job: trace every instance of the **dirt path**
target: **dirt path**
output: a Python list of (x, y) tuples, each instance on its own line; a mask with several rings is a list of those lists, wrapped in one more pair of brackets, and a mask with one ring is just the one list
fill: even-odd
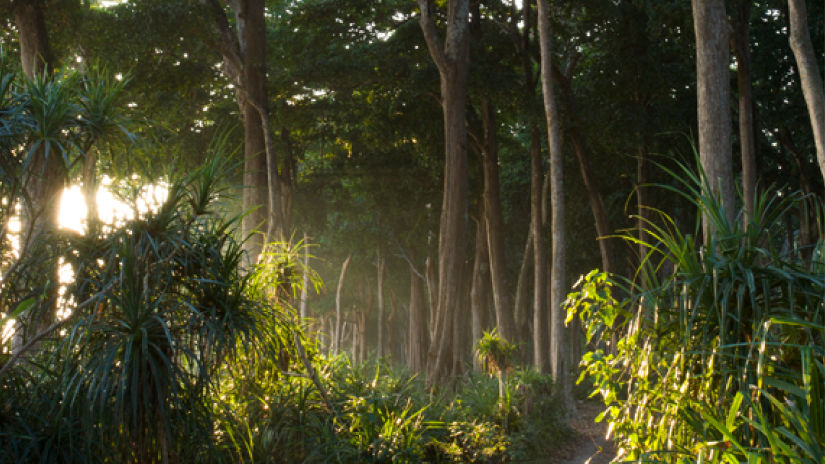
[(577, 413), (571, 421), (571, 425), (578, 434), (580, 438), (568, 446), (562, 456), (551, 458), (544, 462), (548, 464), (608, 464), (615, 455), (612, 443), (605, 439), (606, 423), (595, 423), (594, 419), (602, 410), (602, 404), (594, 401), (577, 402)]

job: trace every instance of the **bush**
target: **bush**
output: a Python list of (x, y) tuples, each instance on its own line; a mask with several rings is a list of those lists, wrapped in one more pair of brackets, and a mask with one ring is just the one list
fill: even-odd
[[(661, 223), (649, 222), (647, 234), (656, 240), (645, 244), (650, 251), (633, 282), (593, 272), (581, 280), (568, 299), (569, 317), (577, 312), (587, 328), (588, 341), (598, 347), (584, 356), (582, 378), (589, 376), (607, 408), (601, 416), (607, 418), (623, 459), (634, 461), (677, 462), (822, 462), (825, 425), (823, 421), (825, 380), (825, 277), (821, 242), (814, 250), (783, 250), (784, 217), (805, 199), (797, 195), (780, 198), (767, 194), (760, 197), (753, 217), (745, 227), (727, 222), (723, 209), (702, 181), (684, 169), (686, 196), (713, 222), (714, 232), (705, 244), (681, 232), (670, 217), (659, 212)], [(618, 301), (612, 294), (617, 287), (628, 297)], [(624, 239), (638, 244), (638, 239), (628, 234)], [(674, 272), (658, 277), (665, 268), (672, 268)], [(619, 337), (616, 346), (609, 346), (613, 336)]]

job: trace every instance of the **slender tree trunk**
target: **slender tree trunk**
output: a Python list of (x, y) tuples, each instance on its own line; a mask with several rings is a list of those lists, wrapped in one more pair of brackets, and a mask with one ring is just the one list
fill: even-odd
[[(23, 184), (29, 199), (23, 203), (21, 241), (21, 254), (30, 246), (43, 243), (44, 237), (58, 229), (59, 207), (66, 174), (66, 168), (60, 155), (54, 149), (49, 155), (42, 144), (35, 152), (23, 175)], [(22, 69), (27, 78), (34, 79), (50, 72), (53, 62), (48, 35), (45, 27), (44, 6), (42, 1), (34, 0), (18, 0), (12, 3), (15, 24), (17, 31)], [(45, 247), (38, 258), (43, 263), (45, 275), (44, 280), (50, 282), (44, 293), (42, 309), (38, 309), (39, 314), (32, 313), (19, 318), (12, 342), (12, 352), (16, 353), (25, 343), (30, 331), (36, 333), (51, 324), (56, 316), (59, 275), (58, 257), (56, 253), (44, 253)], [(22, 319), (29, 319), (30, 323), (22, 323)]]
[(751, 74), (751, 63), (749, 45), (749, 21), (751, 6), (751, 0), (740, 0), (737, 10), (737, 16), (734, 22), (732, 46), (736, 58), (737, 66), (737, 75), (739, 131), (742, 171), (742, 191), (744, 199), (744, 211), (743, 224), (747, 224), (753, 218), (757, 170), (756, 163), (756, 144), (754, 131), (752, 85)]
[(569, 352), (564, 324), (565, 316), (562, 305), (565, 294), (565, 248), (563, 163), (560, 124), (552, 79), (551, 48), (551, 33), (547, 0), (538, 0), (538, 14), (541, 57), (541, 77), (545, 114), (547, 123), (548, 141), (550, 156), (550, 172), (551, 182), (550, 186), (552, 245), (550, 298), (551, 303), (550, 308), (551, 331), (550, 338), (550, 361), (552, 374), (561, 388), (565, 403), (571, 405), (572, 391), (568, 369)]
[(385, 263), (385, 259), (378, 248), (377, 253), (378, 264), (377, 262), (377, 312), (377, 341), (376, 354), (378, 359), (381, 359), (384, 355), (384, 310), (383, 287), (383, 279)]
[[(516, 286), (514, 307), (515, 309), (515, 323), (520, 335), (518, 339), (525, 340), (531, 340), (531, 326), (530, 321), (532, 317), (531, 305), (529, 301), (529, 294), (530, 290), (529, 279), (529, 271), (532, 265), (533, 256), (532, 233), (529, 229), (523, 250), (521, 263)], [(523, 363), (528, 363), (532, 361), (533, 353), (523, 349), (522, 357)]]
[(394, 333), (394, 323), (399, 303), (395, 291), (391, 291), (390, 310), (386, 323), (387, 328), (386, 335), (386, 346), (388, 347), (387, 354), (391, 359), (397, 362), (402, 360), (404, 356), (404, 349), (402, 344), (400, 348), (394, 344), (395, 340)]
[(531, 146), (530, 150), (531, 168), (531, 219), (530, 223), (533, 248), (534, 277), (533, 294), (533, 365), (541, 372), (547, 372), (548, 364), (547, 315), (546, 298), (547, 261), (542, 220), (543, 171), (541, 159), (540, 139), (538, 129), (534, 128), (531, 132)]
[(816, 56), (809, 33), (805, 0), (789, 0), (790, 34), (790, 45), (797, 63), (804, 97), (806, 102), (813, 131), (817, 157), (821, 173), (825, 177), (825, 88), (818, 68)]
[(427, 328), (427, 308), (422, 299), (421, 279), (410, 264), (410, 296), (409, 303), (408, 366), (412, 372), (423, 372), (426, 368), (426, 363), (429, 340), (429, 332)]
[[(728, 23), (725, 11), (724, 0), (692, 0), (692, 7), (696, 40), (697, 66), (698, 127), (700, 160), (712, 192), (720, 197), (729, 223), (733, 224), (736, 214), (732, 167), (729, 67), (729, 54)], [(707, 243), (712, 232), (712, 228), (709, 216), (703, 215), (703, 230)]]
[(336, 315), (335, 330), (333, 346), (333, 353), (336, 354), (340, 351), (342, 330), (342, 316), (341, 299), (344, 279), (346, 271), (351, 259), (351, 254), (349, 254), (343, 263), (339, 277), (336, 293), (335, 305), (336, 311)]
[[(650, 209), (651, 205), (648, 196), (648, 189), (645, 185), (649, 182), (648, 175), (648, 159), (647, 151), (644, 145), (640, 145), (637, 158), (636, 189), (637, 211), (638, 217), (637, 222), (639, 242), (647, 243), (649, 238), (646, 232), (649, 226), (648, 222), (650, 215)], [(650, 249), (641, 243), (638, 246), (639, 260), (642, 261)]]
[(358, 362), (365, 362), (367, 358), (367, 335), (368, 323), (373, 307), (374, 301), (369, 280), (365, 278), (361, 286), (361, 299), (362, 309), (357, 312), (359, 334), (358, 341)]
[(512, 303), (507, 282), (506, 273), (507, 266), (504, 239), (504, 227), (501, 209), (499, 179), (499, 166), (497, 139), (497, 129), (494, 109), (486, 99), (481, 102), (481, 109), (484, 134), (484, 141), (482, 154), (484, 186), (484, 209), (490, 264), (490, 271), (492, 282), (492, 290), (498, 330), (501, 336), (512, 343), (518, 343), (514, 319)]
[(438, 304), (434, 323), (436, 335), (430, 348), (427, 377), (427, 382), (431, 386), (446, 378), (451, 364), (448, 359), (451, 354), (452, 313), (460, 302), (462, 297), (465, 268), (465, 249), (467, 221), (468, 174), (467, 170), (466, 123), (466, 85), (470, 63), (469, 46), (469, 0), (448, 0), (446, 40), (442, 45), (431, 11), (430, 0), (418, 0), (420, 11), (420, 23), (429, 52), (439, 71), (440, 76), (442, 108), (444, 117), (445, 155), (444, 189), (440, 223), (438, 276), (439, 280)]
[[(488, 328), (487, 314), (488, 312), (487, 304), (490, 297), (490, 285), (489, 260), (487, 244), (487, 238), (485, 221), (481, 219), (477, 221), (477, 227), (475, 245), (475, 255), (473, 263), (472, 282), (470, 294), (472, 326), (472, 339), (474, 345), (483, 335), (483, 331)], [(478, 361), (474, 356), (473, 361), (474, 370), (479, 368)], [(481, 215), (483, 218), (483, 210)]]
[(777, 129), (774, 133), (779, 142), (791, 155), (797, 167), (801, 190), (808, 197), (804, 202), (800, 202), (799, 210), (800, 224), (800, 237), (799, 239), (802, 256), (806, 259), (810, 258), (813, 251), (811, 247), (816, 241), (816, 227), (812, 227), (815, 220), (812, 220), (812, 212), (817, 210), (814, 189), (805, 169), (805, 163), (802, 156), (797, 149), (788, 130), (784, 128)]
[(351, 343), (350, 358), (353, 363), (358, 363), (358, 332), (359, 334), (357, 316), (353, 313), (354, 318), (352, 322), (351, 339)]
[(588, 200), (594, 219), (597, 237), (602, 263), (602, 268), (604, 272), (613, 272), (611, 243), (607, 238), (612, 232), (609, 227), (603, 200), (602, 195), (593, 179), (592, 172), (583, 139), (577, 127), (572, 127), (569, 132), (579, 166), (584, 185), (588, 196)]

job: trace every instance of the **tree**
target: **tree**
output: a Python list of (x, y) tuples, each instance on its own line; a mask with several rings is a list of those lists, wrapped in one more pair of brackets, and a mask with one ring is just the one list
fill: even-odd
[(511, 343), (516, 343), (518, 339), (514, 318), (513, 303), (507, 283), (504, 232), (504, 226), (501, 209), (499, 175), (499, 161), (495, 109), (488, 99), (484, 99), (481, 104), (481, 116), (483, 125), (484, 139), (482, 146), (482, 156), (484, 187), (483, 197), (486, 238), (488, 242), (489, 270), (497, 325), (500, 336)]
[(552, 39), (548, 5), (546, 0), (538, 0), (538, 26), (540, 41), (541, 69), (541, 78), (550, 156), (550, 189), (552, 242), (550, 301), (550, 363), (553, 376), (561, 387), (564, 397), (569, 398), (571, 394), (571, 388), (568, 370), (568, 360), (569, 354), (564, 326), (565, 314), (562, 306), (565, 290), (565, 244), (563, 162), (560, 124), (552, 79)]
[[(699, 153), (701, 164), (712, 192), (720, 197), (728, 219), (728, 224), (732, 224), (736, 214), (732, 167), (730, 100), (728, 23), (725, 11), (724, 0), (692, 0), (692, 6), (696, 44), (697, 105), (698, 119)], [(709, 218), (703, 217), (704, 238), (709, 241), (712, 230)]]
[[(245, 238), (262, 225), (268, 240), (284, 240), (289, 227), (287, 222), (289, 206), (290, 185), (282, 180), (271, 139), (267, 92), (265, 0), (242, 0), (230, 3), (236, 22), (236, 33), (233, 34), (223, 6), (216, 0), (203, 0), (211, 10), (219, 37), (213, 42), (223, 57), (224, 71), (236, 86), (238, 105), (242, 115), (244, 131), (244, 175), (243, 209), (250, 212), (243, 218), (242, 233)], [(244, 243), (253, 262), (260, 253), (263, 244), (261, 236), (257, 234)]]
[(450, 0), (448, 4), (446, 38), (443, 46), (433, 17), (430, 0), (418, 0), (420, 11), (419, 21), (431, 56), (439, 71), (441, 86), (441, 101), (444, 119), (445, 152), (444, 185), (439, 236), (438, 271), (438, 296), (434, 324), (435, 336), (429, 350), (427, 380), (431, 386), (449, 374), (451, 346), (448, 334), (452, 334), (453, 311), (462, 300), (465, 251), (464, 243), (466, 238), (468, 185), (467, 174), (467, 141), (465, 105), (467, 92), (466, 85), (470, 62), (469, 55), (469, 0)]
[(754, 131), (753, 104), (753, 87), (751, 75), (751, 68), (749, 23), (752, 1), (742, 0), (737, 4), (736, 15), (733, 21), (733, 36), (731, 42), (737, 65), (738, 114), (739, 118), (739, 132), (742, 172), (742, 192), (744, 199), (744, 213), (743, 222), (746, 223), (753, 218), (757, 169), (756, 162), (756, 141)]
[(813, 129), (817, 157), (821, 173), (825, 177), (825, 88), (819, 72), (815, 53), (808, 28), (805, 0), (789, 0), (790, 34), (790, 45), (797, 63), (803, 92), (807, 106), (811, 124)]

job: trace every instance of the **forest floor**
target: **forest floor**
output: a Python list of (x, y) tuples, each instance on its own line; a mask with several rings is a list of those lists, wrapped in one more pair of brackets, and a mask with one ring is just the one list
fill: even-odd
[(605, 439), (607, 425), (606, 421), (599, 423), (594, 422), (595, 417), (603, 410), (603, 406), (599, 401), (588, 400), (576, 402), (577, 411), (572, 419), (570, 424), (576, 433), (576, 439), (565, 445), (557, 456), (550, 457), (544, 461), (536, 461), (546, 464), (608, 464), (615, 456), (615, 450), (611, 441)]

